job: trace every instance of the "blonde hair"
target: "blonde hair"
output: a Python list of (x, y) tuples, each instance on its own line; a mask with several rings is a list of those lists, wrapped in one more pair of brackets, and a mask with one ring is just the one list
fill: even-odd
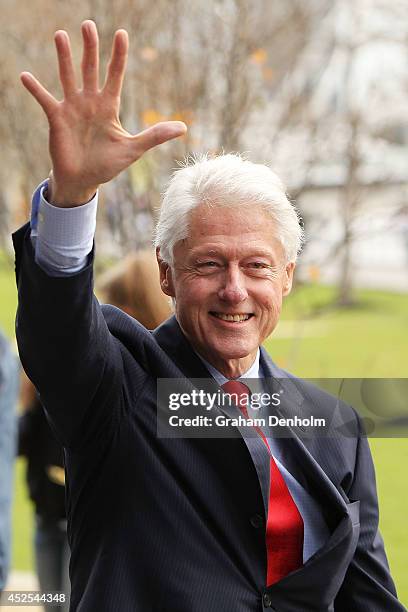
[(161, 292), (158, 267), (154, 253), (148, 249), (129, 254), (126, 258), (103, 274), (97, 284), (97, 289), (104, 301), (120, 308), (136, 319), (148, 329), (153, 329), (159, 325), (172, 314), (169, 299)]

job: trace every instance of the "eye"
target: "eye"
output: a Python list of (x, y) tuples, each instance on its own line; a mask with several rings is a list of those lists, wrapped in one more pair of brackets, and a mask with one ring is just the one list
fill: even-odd
[(214, 274), (218, 272), (221, 264), (219, 262), (212, 260), (208, 260), (206, 261), (200, 261), (196, 262), (195, 266), (197, 273), (201, 274), (202, 275), (209, 275)]
[(210, 268), (217, 267), (217, 262), (213, 261), (207, 261), (205, 262), (200, 262), (198, 265), (198, 267), (205, 267)]
[(273, 274), (274, 270), (273, 266), (269, 263), (265, 261), (253, 260), (255, 261), (248, 261), (245, 265), (245, 269), (247, 274), (256, 277), (264, 278), (269, 277)]
[(255, 269), (263, 269), (269, 267), (268, 265), (262, 262), (254, 261), (256, 262), (251, 262), (250, 261), (249, 266)]

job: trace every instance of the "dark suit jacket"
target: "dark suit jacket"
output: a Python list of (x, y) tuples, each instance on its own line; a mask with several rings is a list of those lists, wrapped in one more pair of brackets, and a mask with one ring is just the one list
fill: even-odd
[[(27, 225), (14, 234), (19, 301), (16, 329), (21, 359), (28, 374), (38, 388), (50, 422), (65, 449), (72, 591), (70, 611), (101, 612), (252, 612), (268, 609), (284, 612), (317, 611), (387, 612), (404, 610), (397, 600), (378, 529), (378, 511), (373, 466), (366, 438), (359, 436), (301, 439), (294, 430), (284, 442), (284, 463), (299, 481), (319, 500), (331, 533), (329, 541), (298, 570), (266, 589), (265, 511), (257, 473), (243, 437), (225, 439), (160, 439), (156, 432), (156, 378), (209, 377), (173, 317), (152, 333), (126, 314), (111, 306), (100, 307), (92, 292), (92, 265), (72, 276), (52, 279), (35, 264)], [(302, 397), (302, 414), (335, 411), (335, 399), (316, 388), (294, 379)], [(267, 373), (273, 374), (273, 365), (263, 349), (260, 362)], [(349, 408), (349, 419), (359, 427), (355, 413)]]

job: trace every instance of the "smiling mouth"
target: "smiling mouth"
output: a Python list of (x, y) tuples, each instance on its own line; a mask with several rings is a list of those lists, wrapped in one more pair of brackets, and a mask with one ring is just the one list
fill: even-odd
[(254, 316), (252, 313), (235, 313), (227, 314), (214, 311), (210, 311), (210, 315), (214, 317), (223, 321), (235, 323), (242, 323), (248, 320)]

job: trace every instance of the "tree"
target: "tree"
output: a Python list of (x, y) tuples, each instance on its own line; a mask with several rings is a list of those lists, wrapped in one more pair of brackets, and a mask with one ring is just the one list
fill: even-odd
[[(79, 23), (86, 18), (94, 18), (101, 33), (102, 67), (107, 58), (113, 32), (120, 26), (129, 29), (131, 43), (121, 120), (128, 129), (135, 131), (162, 118), (183, 119), (190, 127), (187, 137), (175, 145), (165, 146), (151, 153), (137, 173), (131, 168), (102, 192), (101, 214), (106, 222), (99, 225), (99, 241), (103, 250), (113, 246), (118, 256), (133, 248), (145, 245), (150, 241), (152, 222), (169, 169), (174, 167), (174, 157), (179, 159), (193, 152), (252, 149), (252, 141), (248, 129), (255, 109), (264, 109), (279, 92), (279, 84), (297, 68), (305, 47), (328, 4), (328, 0), (312, 0), (307, 4), (300, 0), (278, 0), (272, 3), (266, 0), (198, 0), (193, 3), (182, 0), (149, 2), (145, 0), (116, 0), (114, 11), (107, 0), (73, 1), (66, 3), (38, 0), (35, 13), (26, 5), (17, 7), (6, 0), (3, 15), (3, 46), (2, 99), (4, 111), (0, 118), (0, 134), (9, 152), (8, 161), (2, 168), (5, 177), (11, 171), (27, 203), (38, 180), (48, 173), (49, 163), (45, 145), (45, 123), (32, 102), (23, 92), (18, 81), (18, 72), (29, 69), (55, 91), (57, 86), (54, 49), (51, 43), (53, 32), (62, 27), (69, 31), (75, 54), (80, 46), (78, 41)], [(134, 222), (129, 224), (129, 210)]]

